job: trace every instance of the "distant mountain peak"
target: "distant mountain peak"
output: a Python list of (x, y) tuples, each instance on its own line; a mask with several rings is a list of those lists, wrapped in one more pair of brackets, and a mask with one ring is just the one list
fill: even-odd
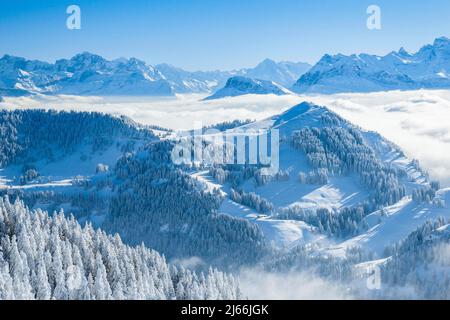
[(4, 54), (0, 59), (0, 61), (11, 62), (25, 62), (26, 60), (25, 58), (12, 55), (6, 54)]
[(76, 61), (87, 61), (85, 60), (94, 61), (106, 61), (102, 56), (88, 52), (89, 51), (85, 51), (83, 52), (75, 55), (69, 60)]
[(450, 39), (444, 36), (440, 37), (439, 37), (434, 40), (433, 46), (438, 47), (442, 46), (446, 46), (450, 45)]
[[(84, 51), (68, 59), (59, 59), (54, 64), (7, 55), (0, 58), (0, 91), (2, 95), (32, 94), (36, 93), (47, 94), (102, 95), (172, 95), (176, 93), (210, 93), (223, 86), (230, 77), (241, 76), (268, 81), (273, 81), (284, 86), (290, 86), (305, 72), (310, 68), (308, 64), (288, 62), (276, 62), (270, 59), (266, 59), (253, 68), (230, 71), (199, 71), (191, 72), (165, 63), (154, 66), (136, 58), (122, 58), (110, 60), (88, 51)], [(18, 93), (17, 88), (23, 88)]]
[(211, 96), (208, 97), (204, 100), (220, 99), (218, 98), (231, 97), (238, 96), (248, 94), (268, 94), (283, 95), (288, 94), (291, 92), (280, 85), (274, 82), (266, 80), (256, 79), (246, 77), (242, 76), (235, 76), (228, 79), (224, 87)]
[(403, 47), (401, 47), (398, 52), (399, 55), (404, 56), (411, 56), (411, 54)]
[(277, 64), (274, 60), (267, 58), (265, 59), (258, 64), (257, 67), (260, 66), (273, 66)]
[(281, 85), (286, 87), (290, 87), (295, 81), (311, 67), (309, 64), (300, 62), (291, 62), (285, 61), (281, 62), (277, 62), (271, 59), (266, 58), (261, 62), (253, 69), (245, 69), (237, 72), (237, 75), (244, 75), (249, 78), (273, 81)]
[(327, 54), (322, 57), (319, 62), (306, 73), (300, 77), (292, 88), (294, 92), (302, 93), (306, 92), (325, 93), (354, 92), (368, 92), (392, 90), (413, 90), (423, 88), (450, 88), (450, 79), (441, 76), (450, 73), (450, 40), (446, 36), (435, 39), (433, 44), (424, 46), (416, 53), (409, 53), (403, 47), (397, 52), (393, 51), (384, 56), (379, 56), (367, 54), (351, 55), (347, 56), (340, 54), (332, 56)]

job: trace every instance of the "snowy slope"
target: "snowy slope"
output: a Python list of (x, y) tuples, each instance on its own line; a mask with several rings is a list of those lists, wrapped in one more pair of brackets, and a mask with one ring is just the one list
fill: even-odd
[(392, 52), (385, 56), (379, 56), (364, 54), (346, 56), (341, 54), (335, 55), (326, 55), (294, 84), (292, 90), (299, 93), (326, 93), (349, 92), (364, 92), (393, 90), (397, 89), (404, 90), (411, 90), (423, 88), (450, 88), (449, 76), (450, 72), (449, 64), (450, 60), (450, 42), (448, 38), (442, 37), (435, 40), (433, 44), (422, 47), (417, 53), (411, 54), (402, 48), (397, 52)]
[(40, 93), (55, 94), (60, 93), (78, 95), (138, 95), (161, 96), (173, 95), (171, 87), (156, 69), (137, 59), (118, 59), (110, 62), (100, 56), (85, 52), (68, 59), (62, 59), (53, 64), (37, 61), (32, 61), (6, 55), (0, 59), (0, 87), (9, 90), (23, 90), (29, 93)]
[(223, 85), (229, 77), (233, 75), (233, 72), (223, 71), (196, 71), (192, 72), (184, 70), (168, 64), (159, 64), (154, 67), (163, 75), (161, 76), (169, 83), (173, 91), (180, 94), (187, 93), (208, 93), (212, 92), (217, 88), (223, 86)]
[[(415, 162), (407, 158), (399, 148), (376, 133), (359, 128), (339, 117), (326, 108), (309, 103), (301, 103), (280, 114), (232, 129), (228, 132), (241, 132), (247, 130), (265, 130), (278, 129), (280, 136), (280, 170), (288, 176), (283, 179), (271, 179), (262, 184), (257, 183), (254, 177), (246, 178), (237, 188), (228, 181), (220, 181), (211, 174), (208, 167), (191, 173), (191, 177), (199, 181), (199, 187), (211, 192), (218, 189), (224, 198), (218, 210), (219, 213), (248, 220), (259, 227), (268, 241), (278, 247), (289, 248), (299, 244), (319, 243), (328, 251), (340, 256), (345, 254), (345, 249), (354, 246), (361, 246), (381, 255), (385, 247), (402, 239), (427, 219), (448, 216), (447, 206), (450, 200), (448, 189), (438, 190), (436, 199), (441, 199), (442, 207), (428, 202), (418, 203), (412, 199), (412, 191), (430, 186), (427, 176), (422, 172)], [(405, 173), (398, 178), (405, 191), (405, 196), (393, 203), (385, 207), (383, 211), (375, 210), (368, 212), (364, 220), (368, 228), (358, 230), (358, 235), (353, 235), (343, 238), (325, 232), (311, 222), (282, 214), (287, 210), (303, 209), (309, 211), (325, 209), (336, 215), (342, 209), (355, 207), (371, 198), (372, 191), (363, 184), (359, 173), (351, 172), (344, 174), (330, 174), (327, 181), (322, 183), (304, 183), (299, 181), (298, 172), (310, 173), (313, 169), (305, 152), (293, 146), (292, 141), (293, 133), (305, 128), (316, 128), (321, 131), (334, 126), (343, 129), (354, 130), (361, 135), (365, 146), (370, 148), (382, 165)], [(100, 163), (112, 169), (117, 161), (127, 150), (126, 146), (132, 144), (130, 151), (134, 151), (150, 140), (140, 140), (130, 136), (118, 135), (105, 147), (92, 153), (90, 144), (80, 144), (71, 153), (64, 153), (52, 160), (44, 158), (32, 162), (40, 176), (23, 184), (18, 177), (23, 174), (23, 164), (5, 166), (0, 172), (2, 191), (13, 192), (28, 192), (28, 199), (34, 206), (51, 210), (62, 207), (77, 214), (77, 209), (68, 195), (85, 194), (94, 194), (95, 182), (107, 187), (100, 187), (100, 199), (89, 199), (81, 208), (83, 218), (99, 223), (107, 212), (107, 200), (104, 204), (102, 198), (108, 198), (118, 183), (97, 168)], [(232, 189), (240, 189), (247, 194), (254, 194), (274, 205), (271, 212), (261, 212), (251, 206), (240, 203), (232, 199)], [(168, 140), (177, 138), (176, 133), (168, 133), (161, 128), (152, 131)], [(39, 194), (36, 203), (35, 194), (42, 191), (51, 191), (56, 193), (59, 197), (48, 198)], [(37, 150), (36, 155), (43, 155), (41, 151)], [(86, 209), (91, 215), (85, 216)]]
[[(23, 164), (17, 165), (13, 164), (5, 168), (0, 169), (0, 189), (4, 188), (13, 189), (45, 189), (60, 186), (71, 186), (75, 180), (88, 180), (100, 173), (96, 172), (97, 165), (102, 164), (112, 169), (116, 162), (123, 154), (121, 147), (134, 140), (133, 139), (121, 138), (117, 138), (108, 148), (97, 152), (91, 152), (91, 145), (82, 145), (73, 152), (69, 154), (52, 161), (44, 159), (34, 162), (33, 165), (40, 174), (38, 178), (23, 185), (17, 180), (22, 173)], [(138, 141), (141, 146), (144, 141)]]
[(161, 64), (154, 66), (170, 84), (174, 92), (181, 93), (199, 93), (212, 92), (224, 86), (229, 78), (236, 76), (272, 81), (286, 87), (292, 86), (298, 78), (306, 72), (312, 66), (302, 62), (292, 62), (286, 61), (276, 62), (270, 59), (266, 59), (253, 68), (243, 68), (238, 70), (224, 71), (197, 71), (191, 72), (166, 64)]
[(208, 174), (208, 170), (192, 173), (192, 177), (202, 183), (204, 187), (211, 192), (216, 189), (220, 191), (225, 198), (219, 209), (219, 213), (228, 215), (239, 218), (246, 219), (256, 224), (260, 227), (268, 241), (273, 245), (277, 247), (290, 247), (296, 244), (303, 244), (315, 242), (323, 238), (323, 236), (316, 232), (316, 228), (302, 221), (277, 219), (264, 214), (259, 213), (253, 209), (235, 202), (229, 198), (230, 192), (230, 186), (221, 184), (216, 181)]
[[(336, 244), (326, 249), (337, 255), (345, 255), (345, 248), (357, 245), (379, 253), (388, 245), (401, 240), (426, 220), (448, 214), (445, 208), (438, 208), (432, 204), (418, 204), (411, 199), (411, 194), (415, 189), (429, 186), (428, 178), (413, 161), (407, 158), (399, 148), (376, 133), (363, 130), (342, 119), (340, 126), (356, 129), (362, 134), (365, 144), (370, 147), (381, 162), (388, 166), (405, 172), (405, 176), (399, 180), (405, 188), (407, 195), (397, 203), (386, 208), (387, 216), (382, 218), (382, 224), (378, 220), (379, 212), (375, 211), (364, 219), (368, 225), (368, 230), (357, 236), (343, 242), (336, 238), (322, 233), (315, 227), (303, 221), (288, 219), (278, 219), (277, 214), (287, 208), (295, 208), (314, 209), (325, 208), (333, 211), (357, 205), (368, 199), (371, 191), (362, 185), (359, 176), (354, 174), (331, 176), (326, 184), (321, 185), (298, 183), (297, 172), (311, 170), (305, 154), (291, 146), (289, 138), (294, 131), (306, 127), (325, 127), (322, 116), (334, 114), (326, 108), (303, 102), (281, 114), (234, 129), (229, 132), (251, 129), (256, 130), (278, 129), (281, 138), (280, 147), (280, 170), (290, 173), (287, 180), (272, 180), (262, 185), (256, 184), (253, 178), (244, 181), (240, 187), (243, 191), (256, 194), (272, 203), (274, 207), (272, 213), (261, 214), (252, 208), (233, 201), (230, 195), (231, 186), (228, 182), (220, 183), (205, 171), (193, 174), (198, 179), (205, 183), (210, 190), (220, 189), (225, 198), (219, 210), (221, 213), (244, 218), (258, 224), (268, 239), (278, 246), (289, 247), (299, 244), (322, 243), (326, 246), (332, 243)], [(440, 190), (437, 194), (448, 204), (448, 190)]]
[(239, 76), (235, 76), (228, 79), (224, 87), (205, 99), (206, 100), (211, 100), (218, 99), (226, 97), (231, 97), (243, 95), (248, 94), (268, 94), (283, 95), (288, 94), (291, 92), (274, 82), (265, 80), (255, 79)]
[(380, 257), (383, 256), (385, 248), (396, 244), (407, 237), (413, 231), (428, 221), (434, 221), (441, 217), (450, 217), (448, 206), (450, 203), (450, 188), (437, 191), (437, 198), (442, 200), (445, 206), (441, 207), (428, 203), (419, 204), (413, 201), (410, 197), (406, 197), (394, 205), (387, 207), (382, 211), (377, 211), (367, 216), (366, 219), (369, 225), (369, 229), (366, 233), (356, 236), (328, 249), (331, 253), (341, 256), (345, 256), (345, 250), (352, 247), (360, 247), (375, 253)]
[[(115, 117), (92, 113), (64, 113), (26, 110), (24, 111), (3, 111), (0, 127), (13, 126), (15, 135), (6, 133), (2, 137), (5, 147), (1, 150), (0, 189), (1, 194), (17, 195), (26, 200), (29, 206), (53, 211), (63, 208), (76, 215), (81, 212), (96, 224), (107, 212), (106, 200), (112, 195), (113, 184), (107, 176), (113, 172), (117, 161), (128, 152), (133, 152), (149, 142), (157, 140), (161, 131), (148, 129), (124, 117)], [(102, 191), (96, 190), (98, 185), (104, 186)], [(7, 144), (10, 140), (15, 140), (15, 145)], [(17, 120), (8, 122), (8, 118)], [(39, 129), (34, 125), (40, 123)]]

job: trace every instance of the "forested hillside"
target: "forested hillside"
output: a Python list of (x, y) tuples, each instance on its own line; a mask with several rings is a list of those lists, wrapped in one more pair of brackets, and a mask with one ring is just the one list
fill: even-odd
[(0, 299), (188, 299), (236, 299), (241, 297), (235, 279), (211, 268), (207, 273), (195, 273), (181, 267), (169, 266), (164, 258), (156, 252), (142, 246), (132, 247), (124, 245), (118, 235), (108, 235), (100, 230), (95, 230), (89, 224), (82, 228), (73, 217), (65, 217), (63, 212), (50, 216), (44, 210), (30, 211), (19, 201), (12, 203), (6, 197), (0, 200)]
[(110, 213), (102, 227), (107, 231), (120, 233), (126, 242), (138, 244), (143, 241), (147, 245), (171, 257), (183, 257), (198, 256), (225, 266), (254, 262), (266, 251), (264, 237), (259, 227), (243, 219), (239, 219), (218, 213), (218, 209), (223, 199), (218, 192), (210, 192), (198, 186), (197, 182), (180, 168), (175, 168), (171, 163), (170, 155), (173, 145), (170, 141), (148, 144), (137, 156), (126, 155), (117, 162), (115, 173), (121, 184), (111, 202)]
[[(379, 135), (356, 127), (324, 107), (303, 103), (262, 121), (237, 121), (209, 127), (233, 134), (253, 130), (279, 130), (279, 171), (270, 175), (264, 174), (261, 164), (212, 164), (175, 165), (171, 158), (172, 150), (180, 138), (193, 133), (189, 131), (178, 134), (153, 127), (143, 127), (125, 118), (92, 113), (33, 110), (1, 111), (0, 116), (0, 135), (4, 143), (0, 149), (0, 192), (3, 197), (0, 203), (0, 278), (2, 298), (75, 299), (200, 299), (241, 297), (234, 278), (221, 272), (228, 272), (237, 277), (243, 269), (286, 275), (305, 272), (334, 283), (346, 284), (349, 294), (358, 297), (402, 297), (445, 298), (450, 283), (445, 276), (436, 284), (435, 278), (448, 268), (448, 224), (450, 192), (435, 181), (431, 181), (415, 160), (408, 159), (400, 149)], [(384, 290), (372, 292), (362, 287), (361, 271), (367, 266), (380, 266)], [(201, 138), (203, 147), (215, 147), (207, 131)], [(174, 264), (170, 266), (160, 254)], [(54, 211), (62, 213), (48, 217)], [(155, 135), (162, 130), (164, 135)]]
[(134, 138), (143, 137), (152, 138), (151, 131), (140, 130), (136, 123), (125, 117), (114, 117), (104, 114), (92, 112), (74, 112), (35, 110), (17, 110), (11, 111), (1, 110), (0, 115), (0, 138), (2, 142), (0, 149), (0, 166), (3, 167), (11, 163), (29, 164), (39, 160), (53, 161), (74, 151), (78, 147), (83, 144), (89, 146), (92, 153), (106, 148), (114, 142), (115, 138), (122, 137)]

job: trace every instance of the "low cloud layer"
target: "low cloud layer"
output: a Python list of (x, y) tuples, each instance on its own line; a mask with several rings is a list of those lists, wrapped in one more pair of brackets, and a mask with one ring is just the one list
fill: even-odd
[(286, 274), (270, 273), (255, 269), (243, 271), (239, 277), (240, 287), (244, 295), (250, 299), (269, 300), (315, 300), (319, 299), (328, 300), (334, 300), (351, 299), (351, 296), (348, 294), (347, 289), (340, 285), (332, 283), (321, 278), (313, 276), (311, 273), (301, 272), (290, 273)]
[(264, 96), (258, 96), (254, 95), (235, 98), (205, 101), (201, 101), (206, 95), (181, 95), (176, 98), (118, 97), (110, 97), (106, 98), (94, 97), (62, 96), (52, 96), (9, 98), (5, 97), (3, 102), (0, 102), (0, 108), (50, 108), (60, 110), (96, 111), (114, 114), (124, 114), (143, 124), (157, 125), (177, 130), (190, 129), (198, 124), (207, 125), (225, 121), (230, 121), (238, 119), (262, 119), (270, 116), (301, 102), (301, 98), (294, 96), (285, 96), (279, 97), (274, 95)]
[(175, 98), (120, 98), (80, 97), (68, 96), (5, 98), (0, 104), (2, 108), (50, 108), (62, 110), (98, 111), (116, 114), (124, 114), (143, 124), (152, 124), (175, 129), (184, 129), (238, 119), (254, 119), (259, 120), (281, 112), (302, 101), (311, 101), (328, 107), (352, 122), (366, 129), (376, 131), (400, 146), (410, 157), (418, 159), (432, 177), (440, 180), (444, 186), (450, 186), (450, 120), (450, 91), (442, 90), (421, 90), (405, 92), (398, 91), (363, 94), (347, 94), (303, 96), (259, 96), (253, 95), (209, 101), (200, 101), (206, 96), (198, 95), (188, 95)]
[(444, 186), (450, 186), (450, 91), (438, 90), (421, 90), (405, 92), (397, 91), (383, 93), (357, 94), (347, 94), (311, 97), (309, 100), (325, 105), (352, 122), (366, 129), (378, 132), (401, 147), (408, 156), (419, 160), (423, 168), (429, 172), (432, 178), (440, 180)]

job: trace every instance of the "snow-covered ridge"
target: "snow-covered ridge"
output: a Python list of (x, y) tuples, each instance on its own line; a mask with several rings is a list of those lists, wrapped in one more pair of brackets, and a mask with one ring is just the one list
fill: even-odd
[(424, 46), (416, 53), (409, 53), (402, 47), (398, 52), (394, 51), (384, 56), (380, 56), (365, 54), (355, 54), (348, 56), (342, 54), (332, 55), (324, 55), (319, 62), (306, 73), (299, 78), (292, 88), (293, 91), (300, 93), (326, 93), (349, 92), (365, 92), (391, 90), (410, 90), (424, 88), (450, 88), (450, 41), (447, 37), (436, 38), (433, 44)]
[(206, 98), (205, 100), (219, 99), (221, 98), (238, 96), (248, 94), (268, 94), (283, 95), (291, 93), (290, 91), (284, 88), (280, 85), (272, 81), (256, 79), (245, 77), (239, 76), (235, 76), (228, 79), (225, 86), (212, 95)]
[(248, 68), (230, 71), (203, 71), (191, 72), (166, 64), (161, 64), (153, 66), (135, 58), (126, 59), (122, 58), (110, 61), (98, 55), (87, 52), (76, 55), (70, 59), (59, 59), (54, 64), (7, 55), (0, 58), (0, 95), (9, 96), (18, 96), (32, 93), (55, 94), (121, 96), (172, 96), (177, 93), (209, 93), (224, 85), (227, 79), (235, 75), (245, 75), (262, 79), (279, 81), (287, 86), (292, 85), (299, 76), (305, 72), (311, 66), (303, 63), (281, 62), (277, 63), (267, 59), (254, 68)]
[[(233, 129), (228, 132), (251, 130), (279, 130), (280, 139), (280, 175), (266, 179), (255, 173), (244, 172), (225, 166), (192, 174), (193, 176), (207, 184), (211, 190), (219, 188), (225, 199), (219, 210), (223, 214), (244, 218), (257, 224), (262, 230), (267, 239), (282, 247), (316, 243), (335, 244), (327, 248), (327, 252), (342, 256), (348, 248), (359, 246), (381, 256), (385, 247), (401, 240), (427, 220), (447, 215), (448, 190), (440, 190), (435, 193), (435, 200), (431, 199), (434, 191), (427, 176), (412, 159), (408, 159), (399, 147), (374, 132), (364, 130), (341, 118), (327, 108), (309, 103), (301, 103), (280, 114)], [(322, 155), (304, 151), (314, 147), (321, 143), (325, 149), (324, 157), (337, 162), (337, 166), (328, 170), (323, 176), (315, 175), (315, 163), (322, 161)], [(319, 212), (326, 212), (338, 218), (316, 224)], [(336, 139), (333, 145), (344, 147), (342, 152), (325, 143), (306, 132), (322, 139)], [(302, 139), (304, 150), (295, 146), (296, 132), (303, 132)], [(416, 190), (428, 190), (431, 197), (424, 201), (416, 194)], [(365, 155), (359, 160), (353, 153), (352, 148)], [(316, 212), (310, 220), (305, 212)], [(340, 219), (348, 219), (352, 222), (339, 223)], [(376, 209), (380, 207), (386, 207), (381, 213)], [(358, 217), (361, 212), (365, 212), (362, 219)], [(352, 209), (359, 213), (353, 216)], [(357, 163), (351, 170), (353, 161)], [(342, 218), (342, 210), (347, 211)], [(232, 190), (240, 190), (239, 194)], [(360, 168), (365, 165), (368, 169)]]
[(309, 64), (301, 62), (296, 63), (287, 61), (276, 62), (270, 59), (266, 59), (253, 68), (245, 69), (240, 70), (239, 74), (246, 77), (259, 79), (268, 80), (272, 81), (284, 87), (289, 87), (300, 77), (295, 75), (301, 75), (308, 71), (312, 67)]
[(5, 55), (0, 61), (0, 86), (7, 89), (18, 89), (23, 90), (27, 93), (89, 95), (158, 95), (162, 96), (173, 95), (171, 87), (163, 78), (159, 71), (143, 62), (134, 58), (109, 61), (98, 55), (85, 52), (68, 59), (58, 60), (53, 64), (37, 61), (32, 61), (22, 58)]

